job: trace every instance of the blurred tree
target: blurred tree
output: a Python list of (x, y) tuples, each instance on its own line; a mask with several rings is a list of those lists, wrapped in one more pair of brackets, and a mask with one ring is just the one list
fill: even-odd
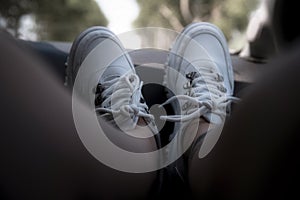
[(31, 0), (0, 0), (0, 18), (4, 19), (5, 23), (5, 28), (12, 30), (13, 34), (18, 37), (18, 31), (20, 24), (21, 17), (33, 11), (33, 1)]
[(137, 20), (135, 21), (135, 25), (139, 27), (148, 26), (156, 26), (168, 28), (172, 28), (176, 30), (181, 29), (183, 26), (183, 22), (184, 22), (180, 14), (179, 0), (150, 0), (152, 1), (146, 0), (137, 0), (138, 5), (139, 3), (140, 9), (140, 13)]
[[(71, 41), (83, 30), (89, 26), (98, 25), (107, 26), (107, 21), (100, 9), (97, 3), (93, 0), (87, 0), (83, 1), (79, 0), (51, 0), (53, 1), (45, 0), (1, 0), (0, 16), (6, 21), (6, 27), (14, 30), (16, 36), (18, 36), (18, 31), (20, 24), (21, 17), (27, 14), (33, 14), (37, 28), (37, 34), (41, 40)], [(6, 1), (3, 5), (2, 1)]]
[(88, 27), (95, 25), (107, 26), (107, 21), (97, 4), (94, 0), (52, 0), (53, 1), (45, 0), (37, 0), (36, 3), (37, 6), (35, 10), (36, 20), (40, 26), (38, 29), (40, 34), (41, 39), (56, 40), (67, 41), (73, 40), (76, 35), (83, 30)]
[(261, 0), (227, 0), (221, 1), (223, 0), (218, 0), (219, 2), (213, 11), (213, 14), (209, 20), (210, 21), (220, 27), (225, 34), (225, 36), (229, 39), (231, 39), (232, 35), (232, 33), (237, 31), (239, 32), (243, 32), (246, 28), (248, 24), (250, 15), (252, 11), (256, 8), (258, 3)]
[[(244, 0), (150, 0), (136, 0), (140, 7), (140, 14), (138, 18), (135, 22), (135, 25), (139, 27), (148, 26), (156, 26), (170, 28), (179, 31), (185, 26), (196, 21), (206, 21), (214, 23), (222, 29), (227, 39), (231, 39), (232, 31), (243, 31), (247, 26), (249, 14), (256, 6), (259, 0), (250, 0), (252, 1)], [(153, 14), (155, 10), (156, 14)]]

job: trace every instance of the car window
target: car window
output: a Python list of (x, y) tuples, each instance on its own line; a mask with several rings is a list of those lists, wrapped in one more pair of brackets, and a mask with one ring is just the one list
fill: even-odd
[(0, 26), (6, 29), (13, 35), (18, 38), (29, 40), (73, 41), (76, 35), (87, 27), (95, 25), (107, 26), (119, 33), (142, 27), (161, 27), (179, 31), (188, 24), (197, 21), (205, 21), (214, 23), (222, 29), (232, 49), (240, 49), (244, 45), (246, 28), (248, 24), (249, 18), (261, 0), (156, 0), (113, 0), (109, 1), (101, 0), (54, 0), (50, 1), (44, 0), (6, 0), (1, 2), (0, 13)]

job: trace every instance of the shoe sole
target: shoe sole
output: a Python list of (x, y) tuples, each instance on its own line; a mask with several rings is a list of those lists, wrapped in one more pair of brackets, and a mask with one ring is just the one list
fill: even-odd
[[(210, 34), (218, 39), (223, 49), (224, 56), (226, 60), (227, 70), (228, 75), (230, 82), (231, 91), (233, 92), (233, 76), (232, 65), (230, 55), (228, 51), (227, 42), (224, 35), (221, 30), (217, 27), (209, 23), (201, 22), (200, 24), (196, 23), (192, 24), (184, 29), (180, 34), (175, 41), (173, 45), (170, 49), (171, 55), (169, 54), (167, 59), (164, 78), (164, 85), (166, 89), (166, 94), (167, 98), (172, 98), (173, 94), (170, 90), (175, 92), (176, 90), (175, 86), (174, 81), (177, 81), (178, 75), (183, 59), (182, 57), (175, 55), (181, 55), (186, 49), (187, 45), (182, 45), (183, 40), (187, 39), (192, 39), (195, 35), (204, 34)], [(179, 102), (173, 101), (171, 105), (175, 113), (179, 115), (181, 114), (181, 110)], [(180, 123), (175, 123), (174, 130), (179, 130), (180, 126)], [(169, 71), (168, 67), (172, 68), (174, 70)]]
[(92, 49), (85, 55), (84, 53), (88, 48), (91, 43), (100, 36), (104, 36), (108, 38), (111, 38), (116, 41), (120, 47), (124, 52), (124, 54), (132, 67), (133, 71), (135, 71), (133, 64), (126, 51), (124, 47), (122, 46), (120, 41), (118, 37), (112, 32), (108, 29), (104, 27), (99, 26), (95, 26), (95, 27), (88, 28), (88, 29), (79, 34), (73, 43), (68, 58), (66, 72), (67, 80), (66, 82), (68, 87), (72, 88), (74, 84), (76, 75), (80, 66), (84, 60), (87, 55), (92, 51)]
[(66, 72), (67, 80), (66, 82), (68, 87), (73, 87), (74, 82), (73, 77), (77, 74), (74, 74), (74, 73), (79, 70), (76, 70), (80, 67), (78, 66), (75, 67), (74, 61), (75, 63), (75, 58), (78, 53), (77, 52), (78, 48), (82, 42), (82, 41), (86, 36), (92, 32), (97, 31), (102, 29), (99, 27), (91, 27), (81, 33), (76, 38), (73, 43), (68, 57), (67, 64)]
[[(193, 38), (194, 34), (191, 35), (191, 33), (195, 33), (195, 35), (203, 34), (207, 33), (210, 34), (220, 41), (220, 43), (223, 48), (223, 52), (225, 56), (228, 76), (230, 80), (234, 79), (232, 66), (231, 59), (230, 55), (227, 50), (228, 49), (226, 40), (224, 35), (221, 30), (217, 27), (209, 23), (201, 22), (200, 24), (198, 23), (194, 23), (184, 29), (180, 34), (176, 40), (175, 39), (174, 45), (170, 50), (170, 51), (173, 55), (169, 54), (167, 60), (166, 65), (167, 67), (174, 66), (173, 68), (175, 72), (179, 72), (181, 70), (179, 70), (183, 60), (180, 56), (176, 56), (177, 55), (181, 55), (183, 54), (179, 54), (184, 52), (187, 46), (188, 45), (181, 45), (183, 40), (189, 38)], [(171, 83), (167, 80), (177, 81), (177, 76), (169, 77), (171, 76), (169, 73), (168, 68), (165, 69), (164, 82), (164, 86), (168, 88), (170, 87), (172, 91), (176, 91), (175, 88), (172, 88), (175, 85)], [(232, 93), (234, 88), (233, 85), (234, 85), (233, 81), (230, 81), (231, 92), (232, 90)], [(167, 96), (169, 99), (172, 95), (167, 90)], [(173, 57), (175, 56), (175, 58), (171, 58)], [(177, 63), (176, 65), (174, 64)], [(175, 67), (178, 66), (177, 68)]]

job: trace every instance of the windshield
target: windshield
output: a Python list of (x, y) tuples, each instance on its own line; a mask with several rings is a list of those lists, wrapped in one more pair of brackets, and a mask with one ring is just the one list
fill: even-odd
[(8, 31), (17, 38), (36, 41), (65, 41), (69, 42), (73, 41), (77, 34), (88, 27), (96, 25), (107, 26), (118, 34), (138, 28), (145, 27), (159, 27), (171, 29), (177, 31), (181, 31), (183, 27), (193, 22), (202, 21), (212, 22), (221, 28), (225, 35), (232, 49), (241, 49), (245, 41), (245, 34), (250, 16), (257, 7), (260, 0), (171, 0), (112, 0), (108, 1), (104, 0), (54, 0), (50, 1), (44, 0), (1, 0), (0, 15), (0, 26)]

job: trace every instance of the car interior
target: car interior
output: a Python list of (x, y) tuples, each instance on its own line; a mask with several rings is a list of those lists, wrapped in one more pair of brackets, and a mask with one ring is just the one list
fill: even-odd
[[(201, 177), (212, 187), (205, 186), (201, 187), (202, 182), (199, 177), (195, 177), (193, 181), (197, 181), (201, 183), (195, 194), (196, 199), (263, 199), (267, 198), (282, 199), (288, 199), (293, 195), (300, 196), (297, 192), (299, 188), (299, 150), (298, 146), (299, 140), (299, 117), (296, 113), (299, 109), (299, 74), (299, 45), (298, 41), (300, 33), (297, 27), (297, 20), (299, 16), (298, 8), (295, 1), (285, 0), (268, 0), (257, 9), (264, 10), (264, 14), (258, 12), (250, 19), (247, 31), (247, 44), (240, 50), (231, 53), (234, 74), (235, 86), (234, 95), (242, 99), (241, 106), (234, 105), (233, 116), (226, 124), (220, 143), (216, 147), (211, 156), (200, 161), (195, 166), (207, 173)], [(63, 88), (71, 90), (66, 83), (66, 63), (72, 43), (65, 42), (45, 41), (34, 42), (19, 39), (14, 43), (24, 51), (30, 51), (42, 62), (46, 63), (49, 69), (54, 75), (57, 83)], [(138, 74), (145, 83), (154, 82), (148, 78), (156, 78), (155, 82), (163, 83), (163, 66), (167, 60), (168, 51), (155, 49), (138, 49), (129, 52), (132, 58)], [(143, 87), (143, 94), (149, 107), (165, 102), (167, 98), (163, 86), (156, 84), (148, 84)], [(19, 176), (11, 175), (3, 176), (7, 182), (0, 182), (0, 197), (4, 199), (14, 199), (6, 194), (11, 194), (14, 189), (10, 187), (9, 181), (16, 182), (20, 181)], [(65, 188), (68, 192), (76, 190), (75, 195), (72, 199), (93, 199), (93, 195), (97, 190), (93, 184), (99, 184), (91, 177), (91, 181), (82, 182), (81, 186), (94, 188), (90, 194), (85, 193), (80, 196), (76, 196), (81, 189), (75, 187)], [(162, 130), (165, 134), (161, 134), (162, 145), (166, 145), (173, 128), (173, 124), (167, 121)], [(51, 184), (59, 184), (55, 176), (49, 178)], [(165, 106), (166, 111), (170, 114), (174, 113), (170, 106)], [(33, 182), (19, 182), (25, 188)], [(88, 166), (89, 171), (95, 170), (93, 166)], [(40, 195), (49, 194), (45, 191), (40, 191)], [(89, 160), (88, 164), (96, 166), (94, 162)], [(5, 33), (1, 32), (1, 37), (6, 38)], [(157, 123), (161, 123), (159, 117), (156, 117)], [(57, 193), (64, 195), (64, 191), (57, 191)], [(289, 70), (285, 70), (286, 65), (290, 65)], [(37, 191), (27, 191), (29, 195)], [(88, 178), (92, 176), (92, 172), (87, 174)], [(55, 199), (59, 199), (56, 195), (52, 195)], [(61, 175), (68, 179), (68, 175)], [(277, 88), (281, 89), (279, 95)], [(74, 144), (80, 141), (74, 140)], [(21, 177), (23, 172), (19, 172)], [(36, 196), (31, 196), (34, 200)]]

